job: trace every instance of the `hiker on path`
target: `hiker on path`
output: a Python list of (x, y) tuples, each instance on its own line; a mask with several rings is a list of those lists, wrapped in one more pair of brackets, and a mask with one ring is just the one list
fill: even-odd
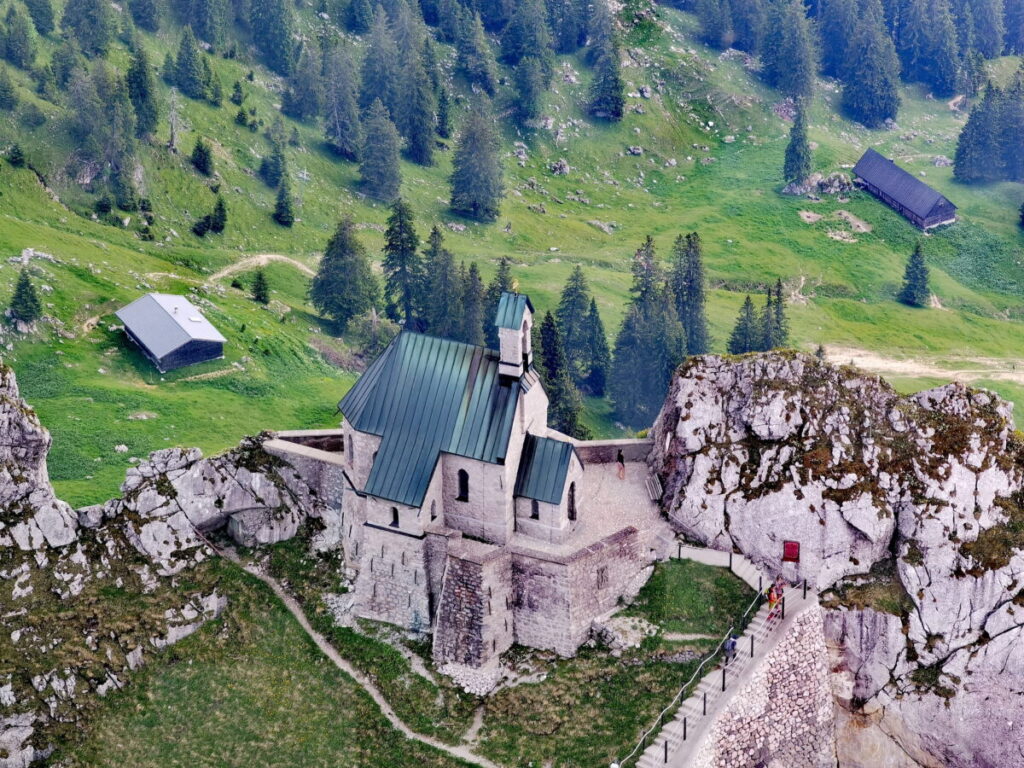
[(618, 478), (621, 480), (625, 480), (625, 458), (623, 452), (620, 447), (617, 452), (617, 456), (616, 458)]
[(737, 652), (737, 636), (734, 632), (726, 641), (724, 646), (725, 656), (725, 665), (727, 666), (735, 659)]

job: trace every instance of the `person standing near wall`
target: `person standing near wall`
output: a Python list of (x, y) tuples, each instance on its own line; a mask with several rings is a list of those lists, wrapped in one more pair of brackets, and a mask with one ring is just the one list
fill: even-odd
[(617, 466), (618, 477), (621, 481), (625, 479), (625, 458), (623, 452), (620, 447), (617, 452), (616, 462)]

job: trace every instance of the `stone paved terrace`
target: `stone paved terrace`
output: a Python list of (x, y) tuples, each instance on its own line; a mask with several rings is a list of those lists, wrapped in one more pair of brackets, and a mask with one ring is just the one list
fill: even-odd
[(663, 520), (657, 504), (650, 499), (645, 484), (649, 469), (644, 461), (626, 461), (626, 480), (618, 479), (616, 463), (591, 463), (585, 465), (581, 487), (581, 500), (578, 525), (573, 535), (566, 541), (559, 544), (540, 541), (520, 533), (513, 534), (510, 545), (514, 550), (539, 552), (557, 556), (568, 556), (629, 526), (635, 527), (645, 540), (649, 534), (663, 533), (671, 539), (671, 531)]

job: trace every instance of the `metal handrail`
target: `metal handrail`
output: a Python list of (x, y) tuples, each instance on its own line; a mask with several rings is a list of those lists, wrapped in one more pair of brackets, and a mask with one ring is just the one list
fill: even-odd
[[(613, 766), (624, 768), (627, 762), (635, 757), (637, 753), (656, 729), (660, 729), (663, 719), (668, 712), (685, 700), (681, 697), (690, 687), (698, 677), (706, 664), (717, 657), (727, 639), (732, 635), (736, 628), (735, 622), (712, 651), (703, 659), (688, 681), (684, 684), (666, 707), (661, 711), (651, 727), (643, 733), (633, 750), (620, 761), (614, 762)], [(764, 597), (763, 591), (758, 591), (754, 599), (744, 612), (738, 623), (745, 626), (745, 620), (753, 608), (759, 607)]]

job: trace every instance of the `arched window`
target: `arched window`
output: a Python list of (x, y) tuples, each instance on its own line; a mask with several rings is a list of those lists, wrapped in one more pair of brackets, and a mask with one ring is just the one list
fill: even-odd
[(576, 496), (576, 487), (575, 482), (572, 482), (569, 487), (568, 500), (568, 519), (573, 522), (577, 519)]
[(430, 517), (431, 521), (436, 520), (437, 516), (437, 509), (436, 500), (432, 500), (430, 508)]
[(349, 463), (354, 464), (355, 455), (353, 439), (351, 433), (348, 437), (348, 441)]
[(395, 507), (391, 507), (391, 515), (392, 519), (390, 523), (391, 527), (399, 527), (399, 510)]
[(539, 502), (535, 499), (531, 501), (531, 513), (530, 517), (535, 520), (539, 519)]
[(462, 501), (469, 501), (469, 476), (467, 471), (461, 468), (458, 473), (458, 491), (457, 500)]

